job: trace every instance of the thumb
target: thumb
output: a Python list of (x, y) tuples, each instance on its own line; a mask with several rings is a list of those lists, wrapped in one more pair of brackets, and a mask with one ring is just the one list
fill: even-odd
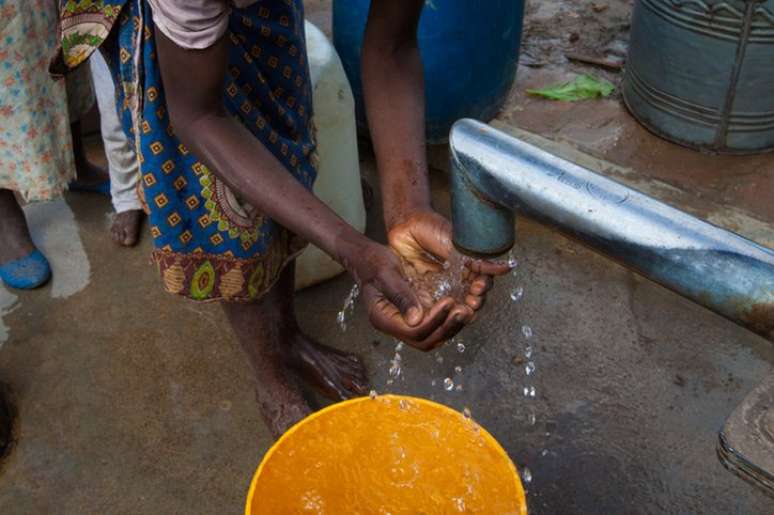
[(422, 321), (423, 315), (423, 309), (418, 297), (409, 283), (403, 276), (396, 272), (388, 273), (382, 283), (380, 289), (384, 297), (396, 307), (400, 312), (407, 324), (412, 327), (417, 325)]

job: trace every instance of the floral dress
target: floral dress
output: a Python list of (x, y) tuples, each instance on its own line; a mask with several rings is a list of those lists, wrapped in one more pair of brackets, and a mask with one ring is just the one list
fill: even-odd
[(58, 45), (57, 37), (59, 20), (56, 0), (0, 0), (0, 189), (8, 189), (18, 192), (26, 201), (49, 200), (60, 195), (75, 174), (69, 121), (76, 119), (93, 105), (94, 99), (88, 71), (82, 70), (68, 78), (67, 82), (54, 80), (49, 73), (49, 63)]

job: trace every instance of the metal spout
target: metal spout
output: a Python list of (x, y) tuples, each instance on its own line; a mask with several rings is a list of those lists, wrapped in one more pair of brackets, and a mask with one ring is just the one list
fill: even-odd
[(450, 133), (453, 237), (456, 248), (469, 255), (489, 256), (502, 254), (512, 246), (514, 240), (513, 211), (552, 226), (631, 268), (648, 278), (774, 341), (774, 252), (736, 234), (708, 223), (616, 182), (476, 121), (466, 119), (456, 122)]

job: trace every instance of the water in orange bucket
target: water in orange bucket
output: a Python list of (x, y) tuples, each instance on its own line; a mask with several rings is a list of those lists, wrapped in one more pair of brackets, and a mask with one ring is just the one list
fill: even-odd
[(421, 514), (474, 513), (527, 515), (525, 496), (516, 468), (502, 448), (491, 435), (468, 416), (436, 403), (419, 398), (387, 395), (359, 398), (333, 405), (306, 418), (283, 435), (268, 452), (253, 478), (246, 505), (246, 515), (304, 513), (327, 514)]

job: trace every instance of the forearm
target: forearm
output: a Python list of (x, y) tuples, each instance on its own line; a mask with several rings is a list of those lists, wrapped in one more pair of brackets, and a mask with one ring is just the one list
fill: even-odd
[(313, 243), (332, 257), (346, 266), (348, 257), (365, 243), (365, 238), (297, 181), (273, 155), (270, 151), (236, 120), (224, 113), (204, 113), (195, 119), (186, 121), (176, 132), (181, 141), (239, 196), (260, 211), (303, 238)]
[(427, 174), (425, 139), (425, 118), (424, 84), (421, 59), (414, 35), (410, 34), (403, 40), (399, 41), (381, 32), (378, 24), (369, 20), (369, 26), (366, 30), (362, 57), (363, 83), (367, 115), (379, 171), (385, 218), (388, 229), (404, 221), (413, 212), (430, 209), (430, 193)]

